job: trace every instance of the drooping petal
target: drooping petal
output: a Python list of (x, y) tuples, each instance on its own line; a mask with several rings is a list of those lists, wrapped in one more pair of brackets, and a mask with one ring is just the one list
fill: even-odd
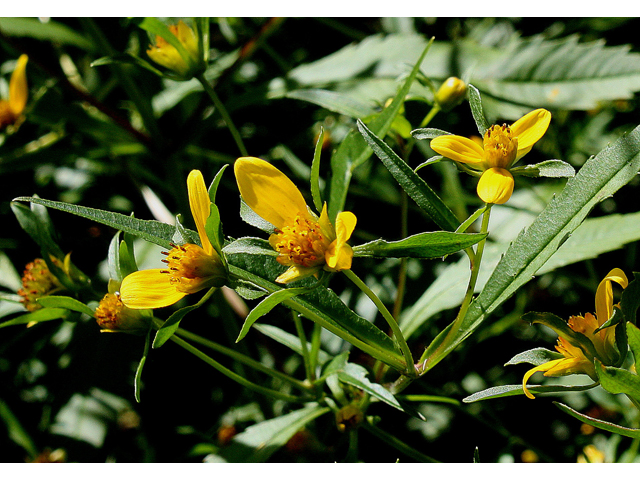
[(560, 363), (564, 361), (564, 359), (557, 359), (543, 364), (535, 367), (526, 372), (523, 378), (523, 390), (526, 396), (531, 399), (536, 398), (528, 390), (526, 385), (528, 380), (534, 373), (539, 372), (546, 372)]
[(449, 159), (475, 167), (482, 170), (483, 164), (484, 149), (479, 144), (468, 138), (455, 135), (443, 135), (433, 139), (430, 144), (431, 148), (439, 154)]
[(28, 88), (26, 74), (26, 65), (29, 57), (23, 53), (19, 58), (10, 80), (9, 89), (9, 106), (14, 115), (18, 117), (23, 113), (28, 99)]
[(304, 267), (297, 265), (291, 265), (286, 271), (276, 278), (275, 282), (285, 284), (310, 276), (314, 274), (320, 270), (320, 266), (314, 267)]
[(124, 305), (133, 309), (151, 309), (160, 308), (174, 304), (184, 297), (187, 293), (178, 291), (170, 282), (170, 276), (159, 269), (148, 269), (134, 272), (124, 278), (120, 287), (120, 298)]
[(192, 170), (189, 174), (187, 180), (188, 195), (191, 210), (197, 229), (202, 246), (204, 251), (210, 256), (213, 252), (213, 247), (206, 233), (205, 226), (210, 213), (210, 207), (211, 203), (202, 173), (198, 170)]
[(601, 325), (611, 317), (613, 313), (613, 291), (611, 283), (613, 281), (619, 284), (623, 289), (627, 287), (628, 283), (628, 279), (622, 270), (614, 267), (600, 283), (597, 289), (595, 298), (596, 308), (596, 315), (599, 325)]
[(514, 178), (508, 170), (500, 168), (490, 168), (483, 173), (477, 185), (477, 193), (481, 200), (489, 204), (502, 204), (508, 201), (513, 192), (514, 186)]
[(525, 115), (509, 127), (518, 141), (518, 150), (516, 160), (520, 158), (530, 151), (533, 146), (546, 132), (550, 123), (551, 117), (551, 113), (544, 109), (537, 109)]
[(265, 161), (254, 157), (242, 157), (237, 159), (234, 165), (234, 170), (240, 193), (246, 204), (259, 216), (277, 228), (292, 224), (298, 214), (309, 216), (304, 198), (293, 182), (277, 168)]
[(332, 271), (337, 271), (351, 268), (353, 253), (352, 248), (346, 243), (350, 237), (355, 227), (357, 220), (355, 215), (350, 212), (341, 212), (337, 215), (336, 222), (336, 238), (325, 252), (325, 259), (328, 269)]

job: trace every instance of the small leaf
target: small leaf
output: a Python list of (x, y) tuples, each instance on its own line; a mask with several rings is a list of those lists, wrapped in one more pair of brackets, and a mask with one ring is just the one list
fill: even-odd
[(413, 137), (417, 140), (428, 140), (444, 135), (453, 135), (446, 131), (440, 129), (432, 128), (420, 128), (412, 131), (411, 133)]
[(485, 133), (490, 126), (489, 122), (486, 120), (479, 91), (474, 85), (468, 84), (468, 96), (469, 104), (471, 108), (472, 115), (476, 123), (479, 133), (483, 137)]
[(44, 307), (51, 308), (61, 308), (86, 314), (92, 318), (94, 315), (94, 311), (89, 307), (75, 298), (64, 296), (46, 296), (37, 299), (37, 302)]
[(321, 127), (315, 147), (310, 176), (310, 188), (314, 204), (317, 211), (321, 212), (323, 208), (323, 203), (320, 191), (320, 161), (324, 136), (324, 129)]
[(342, 382), (355, 386), (363, 390), (370, 395), (399, 410), (404, 411), (397, 399), (386, 389), (380, 384), (371, 382), (367, 377), (368, 373), (364, 367), (353, 363), (347, 363), (344, 367), (344, 369), (338, 372), (338, 379)]
[(263, 219), (258, 215), (246, 204), (242, 198), (240, 198), (240, 216), (242, 220), (251, 225), (261, 230), (270, 234), (274, 232), (275, 228), (272, 224)]
[(261, 317), (270, 312), (276, 306), (294, 296), (306, 293), (311, 289), (305, 287), (300, 288), (289, 288), (278, 291), (271, 294), (263, 300), (255, 307), (251, 311), (247, 316), (236, 340), (236, 343), (242, 340), (247, 334), (252, 325)]
[(563, 411), (576, 418), (584, 423), (613, 433), (633, 438), (640, 439), (640, 429), (633, 429), (621, 426), (598, 419), (596, 419), (580, 413), (573, 409), (565, 405), (558, 402), (552, 402)]
[(538, 366), (553, 360), (562, 359), (563, 355), (557, 352), (538, 347), (518, 354), (506, 363), (505, 366), (526, 363)]
[(204, 304), (214, 292), (216, 288), (211, 288), (196, 304), (182, 308), (173, 313), (164, 323), (157, 332), (152, 345), (154, 349), (159, 348), (172, 336), (179, 327), (181, 321), (185, 315), (198, 308)]
[(211, 203), (216, 203), (216, 196), (217, 190), (223, 174), (226, 169), (230, 164), (224, 164), (220, 169), (212, 181), (208, 189), (208, 193), (210, 198)]
[[(517, 385), (506, 385), (489, 388), (471, 395), (461, 400), (465, 403), (471, 403), (482, 400), (486, 400), (511, 396), (524, 395), (522, 384)], [(528, 384), (527, 389), (533, 393), (562, 393), (588, 390), (598, 385), (597, 382), (589, 385), (577, 386), (551, 385), (537, 386)]]
[(555, 178), (569, 178), (575, 176), (575, 169), (569, 164), (561, 160), (556, 160), (554, 159), (541, 162), (537, 164), (532, 164), (511, 168), (510, 171), (513, 175), (518, 175), (536, 178), (540, 177)]
[(260, 255), (277, 256), (278, 254), (269, 243), (267, 240), (261, 238), (251, 237), (242, 237), (231, 242), (223, 247), (223, 252), (227, 254), (241, 254)]
[(440, 232), (427, 232), (410, 236), (402, 240), (390, 242), (380, 239), (353, 247), (354, 256), (362, 257), (395, 258), (439, 258), (457, 252), (473, 245), (485, 238), (486, 234), (470, 234), (439, 231)]
[(611, 393), (617, 394), (622, 393), (628, 395), (638, 401), (640, 401), (640, 376), (620, 368), (604, 366), (600, 361), (596, 359), (595, 364), (597, 375), (603, 388)]

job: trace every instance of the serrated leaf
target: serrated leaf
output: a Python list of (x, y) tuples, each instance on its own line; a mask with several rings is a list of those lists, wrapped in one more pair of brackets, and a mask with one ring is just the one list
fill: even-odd
[(407, 257), (412, 258), (439, 258), (457, 252), (473, 245), (485, 238), (486, 234), (470, 234), (439, 231), (440, 232), (427, 232), (410, 236), (402, 240), (396, 241), (387, 241), (380, 239), (353, 247), (354, 256), (360, 257), (397, 258)]
[(48, 200), (35, 197), (16, 197), (13, 202), (23, 201), (29, 202), (70, 213), (85, 218), (93, 220), (97, 222), (134, 235), (161, 246), (170, 250), (176, 228), (172, 226), (161, 222), (150, 220), (141, 220), (134, 217), (112, 212), (55, 201)]
[(329, 407), (322, 407), (315, 404), (304, 408), (251, 426), (239, 434), (234, 436), (229, 445), (219, 450), (218, 455), (231, 463), (240, 462), (247, 463), (266, 462), (276, 451), (287, 443), (291, 437), (312, 420), (331, 411)]
[(624, 427), (602, 420), (593, 418), (580, 413), (573, 409), (565, 405), (558, 402), (553, 402), (558, 408), (584, 423), (613, 433), (633, 438), (640, 439), (640, 429), (635, 429)]
[(458, 227), (459, 223), (452, 212), (422, 178), (417, 175), (384, 141), (379, 138), (365, 125), (358, 120), (358, 128), (366, 141), (384, 164), (402, 188), (437, 225), (444, 230), (453, 231)]
[(553, 360), (561, 359), (564, 356), (558, 352), (539, 347), (517, 354), (505, 364), (505, 366), (526, 363), (538, 366)]
[[(471, 395), (461, 400), (465, 403), (472, 403), (478, 401), (520, 395), (524, 395), (522, 384), (517, 385), (505, 385), (489, 388)], [(543, 393), (562, 393), (588, 390), (597, 386), (597, 382), (592, 384), (579, 386), (551, 385), (527, 385), (527, 389), (531, 392), (536, 394)]]
[(427, 349), (426, 356), (431, 358), (427, 362), (427, 370), (436, 364), (469, 335), (499, 306), (531, 278), (557, 250), (566, 239), (583, 221), (596, 204), (610, 196), (636, 176), (640, 167), (640, 126), (633, 130), (586, 162), (575, 177), (569, 179), (563, 191), (553, 199), (527, 230), (523, 231), (511, 245), (496, 267), (482, 292), (471, 304), (464, 319), (453, 340), (443, 350), (438, 347), (446, 337), (451, 325), (444, 329)]
[(518, 175), (536, 178), (540, 177), (555, 178), (569, 178), (575, 176), (575, 169), (569, 164), (561, 160), (552, 159), (535, 164), (530, 164), (513, 168), (509, 171), (514, 175)]
[(169, 317), (158, 330), (154, 339), (152, 346), (154, 349), (159, 348), (172, 336), (179, 327), (180, 322), (187, 314), (203, 305), (208, 300), (215, 290), (215, 288), (211, 288), (196, 304), (190, 306), (184, 307), (176, 311), (171, 315)]
[(268, 313), (279, 304), (294, 296), (306, 293), (310, 289), (303, 287), (301, 288), (289, 288), (280, 290), (270, 294), (251, 310), (245, 319), (240, 332), (236, 340), (236, 343), (242, 340), (247, 334), (252, 325), (260, 318)]
[(605, 366), (600, 361), (596, 359), (595, 363), (595, 369), (601, 384), (603, 388), (611, 393), (616, 394), (622, 393), (628, 395), (638, 401), (640, 401), (640, 376), (623, 369), (615, 367)]
[(94, 311), (89, 307), (80, 301), (74, 298), (66, 296), (45, 296), (37, 299), (37, 303), (47, 308), (60, 308), (83, 313), (91, 317), (94, 317)]

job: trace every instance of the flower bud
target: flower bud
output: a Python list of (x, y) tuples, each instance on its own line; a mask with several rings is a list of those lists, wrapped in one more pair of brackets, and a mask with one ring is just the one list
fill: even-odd
[(146, 332), (149, 322), (149, 318), (143, 315), (140, 311), (127, 308), (122, 302), (119, 296), (113, 293), (107, 293), (100, 302), (99, 306), (96, 309), (94, 315), (102, 332), (124, 332), (137, 334)]
[(36, 300), (63, 288), (61, 284), (49, 269), (44, 259), (38, 258), (32, 262), (28, 263), (25, 268), (22, 279), (22, 283), (23, 287), (16, 293), (22, 297), (21, 302), (29, 312), (33, 312), (43, 307)]
[(168, 28), (175, 36), (186, 51), (186, 57), (182, 55), (179, 51), (164, 38), (158, 35), (155, 37), (155, 45), (150, 45), (147, 51), (148, 56), (156, 63), (174, 72), (185, 79), (189, 79), (203, 71), (206, 67), (203, 60), (203, 55), (198, 46), (198, 40), (193, 30), (181, 20), (175, 25), (170, 25)]
[(446, 111), (450, 110), (462, 102), (465, 96), (467, 87), (464, 81), (456, 77), (449, 77), (440, 87), (435, 96), (435, 100), (442, 110)]

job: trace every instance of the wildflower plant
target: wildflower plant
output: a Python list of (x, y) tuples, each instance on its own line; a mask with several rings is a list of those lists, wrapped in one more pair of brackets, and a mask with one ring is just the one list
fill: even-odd
[[(614, 423), (557, 402), (564, 419), (639, 440), (640, 382), (636, 371), (640, 345), (636, 314), (640, 301), (640, 285), (632, 262), (639, 237), (637, 212), (611, 213), (619, 204), (631, 210), (640, 166), (640, 126), (632, 125), (623, 136), (611, 129), (596, 149), (584, 139), (604, 123), (582, 119), (582, 143), (565, 140), (576, 128), (568, 118), (615, 98), (609, 89), (579, 86), (584, 75), (613, 89), (622, 98), (640, 90), (640, 64), (617, 71), (609, 60), (614, 53), (631, 65), (637, 55), (604, 46), (513, 39), (487, 53), (488, 40), (470, 46), (417, 35), (374, 37), (315, 62), (293, 67), (295, 54), (285, 60), (266, 39), (288, 27), (284, 19), (267, 19), (258, 27), (244, 19), (174, 19), (134, 18), (121, 21), (129, 35), (126, 51), (118, 51), (92, 18), (80, 21), (88, 36), (49, 27), (37, 31), (84, 50), (97, 77), (73, 79), (72, 56), (60, 57), (66, 73), (59, 81), (83, 103), (58, 122), (65, 100), (55, 82), (42, 81), (24, 127), (9, 140), (25, 142), (14, 158), (43, 163), (48, 154), (62, 165), (41, 165), (34, 185), (11, 187), (10, 210), (28, 239), (19, 246), (29, 252), (26, 268), (0, 255), (4, 271), (0, 330), (22, 339), (39, 334), (48, 341), (30, 344), (37, 358), (43, 345), (55, 345), (64, 355), (48, 368), (63, 376), (67, 364), (103, 353), (122, 364), (119, 376), (109, 372), (109, 385), (118, 384), (122, 402), (88, 388), (68, 394), (68, 410), (78, 401), (118, 405), (112, 428), (143, 429), (131, 414), (140, 403), (160, 401), (167, 420), (185, 401), (203, 424), (174, 429), (193, 443), (188, 455), (210, 461), (262, 461), (297, 458), (309, 461), (379, 461), (368, 445), (418, 462), (438, 461), (428, 446), (403, 439), (403, 428), (431, 432), (430, 412), (454, 407), (476, 418), (490, 399), (508, 406), (513, 395), (544, 402), (546, 394), (583, 394), (600, 387), (628, 413)], [(0, 105), (0, 122), (16, 125), (23, 119), (27, 95), (24, 54), (11, 75), (9, 99)], [(1, 402), (0, 412), (31, 459), (37, 459), (45, 446), (36, 446)], [(542, 297), (567, 282), (561, 311), (544, 312)], [(515, 355), (504, 370), (493, 360), (536, 334), (536, 346)], [(316, 109), (311, 123), (302, 109), (279, 113), (277, 102), (306, 102)], [(586, 439), (571, 454), (577, 459), (598, 458), (599, 446)], [(65, 426), (68, 411), (61, 408), (48, 432), (72, 436)], [(127, 115), (102, 103), (102, 99), (126, 93)], [(0, 154), (0, 169), (24, 169), (11, 155)], [(525, 444), (523, 462), (546, 458), (534, 446)], [(592, 59), (593, 66), (585, 73), (580, 62), (558, 62), (558, 56)], [(600, 267), (626, 244), (626, 256), (613, 266)], [(530, 87), (530, 78), (558, 85), (558, 91)], [(544, 330), (557, 334), (555, 351), (544, 347)], [(44, 199), (53, 186), (73, 185), (62, 194)], [(473, 373), (496, 367), (475, 388)], [(22, 26), (0, 19), (0, 33)], [(584, 268), (591, 276), (574, 279), (568, 272)], [(629, 81), (623, 89), (609, 79), (618, 74)], [(74, 221), (83, 222), (83, 235), (70, 233)], [(577, 306), (574, 298), (587, 296), (596, 302)], [(462, 48), (461, 64), (447, 58)], [(499, 353), (485, 341), (498, 336)], [(91, 91), (98, 79), (105, 82), (104, 91)], [(267, 118), (257, 114), (265, 103), (271, 110)], [(270, 61), (288, 72), (272, 74)], [(577, 162), (577, 152), (590, 148), (590, 154)], [(363, 103), (361, 93), (375, 96), (375, 102)], [(570, 383), (577, 374), (588, 383)], [(532, 367), (514, 372), (524, 362)]]

